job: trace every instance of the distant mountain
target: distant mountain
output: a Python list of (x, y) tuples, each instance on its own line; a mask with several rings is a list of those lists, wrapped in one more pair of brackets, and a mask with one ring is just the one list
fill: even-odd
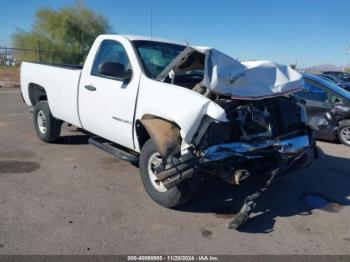
[[(329, 64), (324, 64), (308, 67), (303, 70), (308, 71), (313, 71), (317, 72), (330, 71), (342, 71), (343, 68), (341, 67), (339, 67), (333, 64), (327, 63)], [(346, 67), (348, 67), (347, 65)], [(350, 68), (350, 65), (349, 66)]]

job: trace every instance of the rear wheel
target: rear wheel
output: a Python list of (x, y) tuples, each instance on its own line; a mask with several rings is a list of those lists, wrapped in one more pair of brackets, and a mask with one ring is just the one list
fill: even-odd
[(345, 120), (347, 121), (343, 121), (339, 124), (337, 132), (338, 132), (338, 137), (340, 142), (347, 146), (350, 146), (350, 120)]
[(47, 101), (39, 101), (35, 106), (33, 116), (34, 126), (36, 133), (39, 138), (40, 139), (45, 142), (53, 142), (59, 137), (61, 130), (62, 121), (55, 118), (52, 115)]
[(193, 193), (186, 180), (178, 185), (168, 190), (164, 186), (161, 181), (157, 180), (155, 173), (154, 167), (162, 162), (161, 158), (152, 140), (148, 140), (142, 148), (140, 156), (139, 165), (141, 177), (144, 186), (146, 191), (153, 200), (162, 206), (169, 208), (173, 207), (178, 206), (185, 203), (190, 200), (193, 195)]

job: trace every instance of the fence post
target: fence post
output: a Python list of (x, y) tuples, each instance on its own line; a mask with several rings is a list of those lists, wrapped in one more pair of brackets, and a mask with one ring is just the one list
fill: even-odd
[(40, 39), (38, 42), (38, 49), (39, 63), (41, 63), (41, 50)]
[(5, 54), (4, 57), (4, 65), (8, 65), (6, 64), (7, 62), (7, 48), (5, 45), (4, 54)]

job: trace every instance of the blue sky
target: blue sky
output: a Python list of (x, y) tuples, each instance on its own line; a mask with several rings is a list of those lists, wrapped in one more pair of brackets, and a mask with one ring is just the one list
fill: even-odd
[[(150, 35), (150, 9), (151, 3), (153, 8), (153, 35), (183, 42), (188, 40), (191, 44), (211, 46), (242, 60), (256, 59), (261, 60), (271, 60), (281, 63), (291, 64), (297, 61), (301, 67), (325, 63), (331, 63), (341, 65), (350, 63), (350, 55), (346, 55), (346, 47), (350, 42), (350, 0), (282, 0), (241, 0), (193, 1), (178, 0), (174, 1), (162, 0), (122, 0), (84, 0), (85, 4), (92, 9), (106, 16), (109, 20), (114, 32), (122, 34), (133, 34)], [(0, 25), (0, 45), (10, 42), (10, 37), (17, 27), (30, 30), (35, 12), (39, 7), (51, 7), (55, 9), (76, 2), (72, 0), (58, 0), (54, 1), (36, 0), (12, 0), (3, 2), (1, 6)]]

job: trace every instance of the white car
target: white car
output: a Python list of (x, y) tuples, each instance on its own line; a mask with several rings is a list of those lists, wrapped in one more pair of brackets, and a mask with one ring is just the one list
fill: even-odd
[[(115, 35), (101, 35), (95, 41), (86, 59), (84, 66), (50, 65), (23, 62), (21, 66), (21, 91), (26, 104), (34, 107), (34, 127), (39, 138), (48, 143), (59, 138), (62, 123), (66, 122), (96, 135), (88, 141), (114, 155), (130, 161), (138, 162), (144, 187), (153, 200), (165, 207), (175, 207), (189, 200), (198, 187), (198, 177), (204, 173), (213, 173), (230, 183), (238, 185), (254, 175), (268, 174), (264, 188), (268, 186), (276, 175), (311, 163), (316, 151), (311, 131), (305, 124), (306, 116), (304, 104), (290, 95), (304, 88), (302, 76), (291, 68), (266, 61), (260, 61), (242, 63), (212, 48), (188, 46), (170, 41), (146, 37)], [(258, 197), (259, 193), (247, 198), (239, 216), (232, 222), (231, 227), (236, 228), (243, 224), (254, 205), (254, 199)]]

